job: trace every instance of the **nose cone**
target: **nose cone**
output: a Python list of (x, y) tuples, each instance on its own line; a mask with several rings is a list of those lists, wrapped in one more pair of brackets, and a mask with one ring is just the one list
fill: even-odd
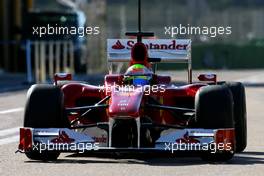
[(110, 101), (109, 111), (109, 115), (111, 118), (126, 117), (136, 118), (140, 116), (139, 115), (140, 107), (143, 95), (143, 93), (141, 89), (136, 88), (132, 88), (128, 90), (126, 89), (122, 89), (116, 90), (118, 89), (112, 89), (112, 94)]

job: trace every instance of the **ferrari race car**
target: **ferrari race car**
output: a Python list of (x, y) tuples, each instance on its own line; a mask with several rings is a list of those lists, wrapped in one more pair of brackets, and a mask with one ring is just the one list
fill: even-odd
[[(20, 129), (20, 136), (19, 151), (24, 152), (29, 159), (38, 160), (56, 160), (61, 152), (85, 153), (94, 152), (133, 152), (137, 153), (146, 152), (161, 152), (175, 154), (179, 152), (198, 152), (203, 160), (214, 161), (225, 161), (231, 159), (236, 152), (241, 152), (245, 149), (247, 140), (245, 91), (243, 85), (238, 82), (218, 82), (215, 74), (201, 74), (198, 82), (192, 82), (191, 53), (191, 40), (163, 39), (142, 39), (155, 34), (147, 32), (141, 32), (140, 22), (138, 32), (128, 32), (127, 36), (136, 36), (137, 39), (108, 39), (107, 44), (107, 51), (110, 73), (104, 77), (104, 85), (91, 85), (83, 82), (71, 81), (71, 74), (54, 74), (54, 84), (35, 84), (28, 91), (24, 117), (24, 127)], [(185, 63), (188, 68), (188, 81), (183, 85), (177, 86), (172, 83), (170, 76), (157, 75), (155, 67), (157, 63)], [(129, 62), (129, 68), (122, 74), (113, 74), (111, 68), (114, 63)]]

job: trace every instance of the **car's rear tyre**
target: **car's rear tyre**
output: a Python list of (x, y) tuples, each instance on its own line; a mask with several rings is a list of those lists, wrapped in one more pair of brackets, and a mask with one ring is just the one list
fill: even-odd
[[(38, 85), (33, 85), (29, 90), (27, 96), (27, 100), (25, 108), (24, 121), (24, 127), (41, 128), (61, 128), (68, 127), (68, 123), (64, 112), (63, 95), (62, 91), (58, 87), (51, 85), (45, 85), (40, 84)], [(56, 151), (44, 151), (41, 153), (35, 149), (30, 151), (26, 151), (26, 156), (30, 159), (37, 160), (41, 160), (48, 161), (57, 159), (60, 153)]]
[[(197, 93), (195, 99), (196, 120), (198, 128), (211, 129), (230, 128), (234, 128), (233, 107), (233, 99), (232, 94), (228, 87), (224, 85), (213, 85), (211, 86), (206, 86), (201, 88)], [(219, 152), (213, 153), (210, 151), (206, 151), (202, 153), (201, 158), (204, 160), (214, 162), (222, 161), (226, 161), (232, 158), (235, 152), (229, 151)]]
[(234, 104), (234, 118), (235, 124), (236, 144), (236, 152), (243, 152), (247, 145), (247, 121), (246, 108), (246, 104), (245, 89), (242, 83), (238, 82), (227, 82), (226, 84), (232, 92)]

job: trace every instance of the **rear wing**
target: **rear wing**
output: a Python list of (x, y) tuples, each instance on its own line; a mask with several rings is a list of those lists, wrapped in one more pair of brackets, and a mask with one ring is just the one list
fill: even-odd
[[(184, 63), (188, 64), (188, 82), (191, 83), (192, 81), (192, 69), (191, 64), (192, 66), (191, 55), (191, 40), (189, 39), (143, 39), (142, 41), (146, 46), (148, 50), (149, 59), (150, 58), (158, 58), (159, 62), (162, 63)], [(109, 65), (112, 65), (112, 63), (125, 62), (129, 62), (131, 58), (131, 49), (133, 46), (137, 41), (136, 39), (108, 39), (107, 42), (107, 57)]]

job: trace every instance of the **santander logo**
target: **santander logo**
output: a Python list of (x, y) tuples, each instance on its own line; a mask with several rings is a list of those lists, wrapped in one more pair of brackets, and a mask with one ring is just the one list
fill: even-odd
[(75, 141), (74, 139), (69, 137), (68, 134), (64, 131), (59, 131), (59, 136), (58, 137), (51, 140), (52, 143), (71, 143)]
[(116, 43), (116, 44), (112, 46), (112, 49), (119, 49), (117, 50), (121, 49), (124, 49), (126, 47), (123, 45), (122, 44), (118, 39)]
[[(146, 48), (150, 50), (181, 50), (186, 51), (188, 46), (188, 43), (179, 42), (175, 41), (177, 40), (161, 41), (156, 40), (158, 41), (152, 40), (154, 41), (149, 41), (145, 43)], [(112, 45), (112, 49), (117, 50), (127, 49), (129, 50), (133, 47), (136, 42), (137, 41), (129, 40), (125, 40), (123, 41), (117, 40), (113, 46)], [(124, 42), (125, 42), (125, 44), (123, 43), (122, 45), (121, 41)]]
[(199, 143), (201, 142), (193, 137), (190, 137), (187, 131), (182, 138), (176, 140), (176, 143), (181, 143), (188, 144), (195, 143)]

